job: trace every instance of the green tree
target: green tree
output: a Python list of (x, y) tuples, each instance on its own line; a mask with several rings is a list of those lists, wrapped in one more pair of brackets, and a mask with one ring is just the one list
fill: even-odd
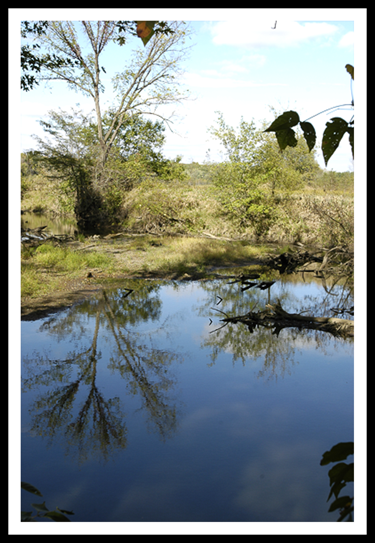
[(29, 91), (39, 84), (38, 77), (42, 67), (46, 67), (51, 68), (55, 67), (69, 66), (73, 67), (79, 63), (69, 58), (63, 58), (55, 54), (45, 54), (41, 55), (36, 53), (40, 48), (39, 43), (32, 43), (35, 39), (45, 34), (48, 27), (48, 21), (37, 21), (33, 22), (25, 21), (21, 21), (21, 38), (26, 42), (21, 47), (21, 53), (20, 57), (21, 61), (21, 89), (24, 91)]
[(92, 181), (95, 177), (96, 156), (95, 135), (92, 129), (92, 117), (85, 115), (82, 111), (69, 113), (61, 110), (57, 112), (50, 111), (48, 121), (39, 121), (47, 136), (43, 139), (35, 135), (38, 145), (38, 157), (48, 169), (47, 176), (58, 180), (59, 184), (60, 194), (65, 201), (70, 202), (76, 215), (78, 227), (84, 231), (93, 228), (96, 223), (100, 222), (102, 211), (102, 199), (97, 186)]
[[(164, 122), (159, 120), (153, 121), (139, 115), (133, 115), (125, 118), (120, 128), (116, 142), (119, 154), (125, 162), (136, 161), (143, 164), (145, 169), (158, 175), (163, 179), (171, 179), (180, 180), (184, 178), (184, 168), (178, 164), (182, 158), (178, 157), (173, 161), (167, 159), (163, 156), (162, 149), (165, 142), (165, 126)], [(104, 125), (109, 127), (114, 116), (110, 113), (104, 117)]]
[[(183, 166), (179, 164), (179, 156), (175, 161), (167, 160), (162, 153), (162, 146), (164, 142), (164, 127), (161, 121), (152, 122), (137, 115), (133, 118), (128, 117), (122, 126), (116, 144), (112, 146), (111, 151), (103, 169), (98, 156), (99, 145), (95, 118), (91, 115), (86, 115), (81, 111), (73, 110), (69, 111), (50, 111), (47, 121), (39, 121), (45, 132), (45, 137), (34, 136), (38, 143), (38, 151), (35, 155), (47, 168), (47, 177), (55, 179), (58, 184), (61, 204), (69, 211), (74, 211), (77, 219), (78, 226), (83, 232), (117, 224), (121, 219), (121, 206), (125, 192), (133, 188), (135, 183), (147, 180), (156, 175), (163, 179), (182, 179), (185, 175)], [(104, 126), (111, 122), (111, 116), (104, 116)], [(26, 172), (26, 163), (22, 169)]]
[(318, 168), (313, 156), (309, 156), (307, 147), (301, 136), (294, 149), (281, 153), (272, 137), (263, 131), (256, 128), (254, 121), (246, 122), (242, 119), (237, 130), (227, 125), (224, 120), (223, 115), (219, 112), (217, 124), (209, 129), (210, 133), (219, 140), (225, 150), (225, 159), (222, 163), (213, 166), (213, 181), (218, 189), (218, 194), (224, 211), (237, 221), (240, 227), (252, 225), (257, 235), (265, 234), (277, 217), (277, 193), (292, 190), (304, 184)]
[(187, 50), (184, 46), (186, 31), (183, 22), (171, 23), (171, 33), (155, 33), (147, 46), (134, 52), (130, 65), (125, 67), (111, 79), (116, 97), (112, 109), (112, 123), (104, 128), (102, 110), (100, 100), (104, 87), (102, 79), (105, 68), (102, 63), (101, 57), (106, 47), (111, 43), (123, 44), (126, 40), (123, 34), (131, 28), (131, 23), (111, 21), (83, 21), (79, 23), (68, 21), (48, 22), (47, 27), (37, 37), (37, 45), (46, 51), (45, 55), (54, 55), (62, 60), (56, 63), (40, 62), (38, 81), (52, 80), (65, 82), (69, 88), (79, 91), (92, 98), (94, 103), (101, 163), (103, 167), (115, 142), (124, 119), (133, 113), (155, 115), (167, 122), (171, 121), (171, 116), (167, 117), (159, 112), (159, 107), (172, 104), (187, 98), (187, 93), (180, 90), (181, 74), (181, 63), (186, 56)]
[(256, 165), (260, 174), (268, 185), (274, 196), (278, 190), (287, 191), (295, 189), (313, 181), (320, 171), (320, 168), (316, 160), (315, 152), (310, 152), (306, 143), (302, 135), (297, 133), (296, 138), (297, 143), (295, 146), (286, 148), (282, 153), (273, 135), (267, 133), (263, 133), (257, 150)]

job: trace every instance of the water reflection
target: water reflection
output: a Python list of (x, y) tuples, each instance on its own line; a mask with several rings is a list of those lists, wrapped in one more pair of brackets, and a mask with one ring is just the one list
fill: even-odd
[[(155, 348), (143, 341), (133, 328), (138, 322), (156, 320), (160, 312), (161, 300), (156, 294), (161, 285), (155, 283), (131, 285), (136, 288), (132, 300), (125, 289), (119, 289), (109, 292), (104, 291), (98, 296), (86, 301), (69, 311), (53, 317), (44, 322), (39, 329), (61, 340), (68, 336), (80, 341), (85, 337), (80, 347), (68, 353), (65, 359), (51, 360), (38, 353), (32, 358), (25, 358), (25, 375), (22, 381), (24, 391), (43, 387), (47, 388), (45, 392), (41, 392), (29, 407), (33, 422), (31, 429), (32, 434), (48, 438), (49, 442), (58, 437), (63, 437), (68, 452), (77, 454), (80, 462), (86, 460), (89, 455), (99, 455), (106, 460), (115, 450), (127, 447), (126, 413), (122, 410), (120, 397), (106, 398), (98, 380), (98, 364), (103, 355), (98, 348), (98, 337), (104, 333), (105, 341), (111, 344), (110, 355), (107, 359), (107, 368), (126, 381), (128, 394), (139, 397), (142, 409), (146, 414), (147, 423), (165, 440), (176, 430), (176, 404), (170, 395), (176, 382), (169, 366), (178, 359), (179, 355), (168, 350)], [(89, 344), (86, 336), (91, 336)]]
[[(277, 338), (270, 329), (258, 328), (251, 335), (245, 326), (230, 325), (211, 334), (221, 324), (218, 309), (230, 315), (242, 314), (255, 305), (260, 309), (278, 298), (289, 311), (301, 311), (301, 305), (325, 314), (333, 299), (344, 296), (344, 286), (335, 285), (329, 299), (327, 289), (312, 282), (293, 282), (276, 279), (270, 290), (252, 289), (241, 291), (240, 285), (224, 280), (197, 282), (127, 281), (124, 287), (106, 290), (70, 308), (39, 321), (24, 323), (22, 384), (23, 388), (23, 479), (45, 490), (50, 499), (75, 512), (75, 521), (277, 521), (336, 520), (327, 510), (327, 475), (319, 464), (322, 453), (338, 442), (353, 439), (352, 343), (321, 332), (285, 328)], [(98, 488), (100, 492), (100, 517), (98, 511)]]
[(47, 225), (47, 231), (56, 235), (66, 234), (72, 236), (76, 233), (77, 229), (76, 221), (74, 219), (63, 216), (57, 216), (53, 217), (40, 213), (36, 213), (24, 212), (21, 216), (21, 229), (32, 229)]
[[(313, 292), (307, 288), (311, 280), (307, 284), (299, 282), (299, 288), (295, 286), (296, 280), (279, 280), (265, 292), (254, 288), (244, 291), (242, 285), (234, 285), (230, 282), (209, 282), (201, 286), (211, 295), (196, 311), (201, 315), (208, 315), (212, 329), (202, 342), (202, 348), (209, 348), (211, 352), (211, 365), (215, 363), (221, 352), (231, 353), (233, 363), (240, 361), (244, 365), (251, 360), (263, 358), (263, 366), (257, 375), (266, 379), (281, 377), (291, 372), (291, 368), (297, 363), (296, 357), (302, 348), (314, 347), (322, 350), (343, 342), (323, 332), (297, 328), (284, 329), (275, 337), (274, 326), (258, 326), (254, 329), (243, 324), (220, 324), (222, 314), (231, 316), (244, 315), (250, 310), (262, 311), (273, 301), (278, 301), (289, 311), (306, 311), (313, 316), (333, 316), (329, 313), (333, 295), (336, 305), (344, 303), (350, 307), (353, 303), (353, 291), (344, 280), (339, 284), (336, 280)], [(219, 307), (212, 307), (212, 301), (216, 298), (220, 300)], [(352, 342), (354, 338), (345, 341)], [(304, 290), (309, 293), (304, 295)]]

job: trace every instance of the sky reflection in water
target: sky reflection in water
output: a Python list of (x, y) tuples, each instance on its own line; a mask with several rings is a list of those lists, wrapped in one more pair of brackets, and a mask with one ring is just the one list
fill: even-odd
[[(336, 339), (325, 333), (282, 329), (278, 338), (266, 329), (258, 329), (252, 334), (241, 324), (227, 326), (215, 332), (222, 324), (220, 310), (232, 315), (245, 313), (251, 304), (265, 305), (269, 292), (252, 289), (241, 294), (238, 284), (228, 285), (226, 281), (175, 283), (128, 281), (125, 286), (134, 290), (130, 295), (122, 288), (105, 291), (73, 307), (41, 320), (22, 322), (22, 479), (40, 489), (47, 504), (74, 511), (73, 521), (264, 521), (337, 521), (338, 513), (328, 513), (329, 471), (332, 465), (320, 466), (321, 455), (338, 442), (353, 441), (353, 342)], [(316, 315), (337, 304), (337, 297), (327, 299), (327, 293), (319, 284), (278, 281), (270, 290), (271, 299), (281, 298), (284, 309), (291, 311), (311, 307)], [(22, 510), (29, 510), (34, 497), (22, 490)], [(349, 484), (344, 494), (353, 495)]]

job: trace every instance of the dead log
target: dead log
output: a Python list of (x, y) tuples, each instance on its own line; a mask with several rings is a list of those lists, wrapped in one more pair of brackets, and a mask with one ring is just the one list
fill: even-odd
[(275, 303), (266, 305), (265, 309), (259, 312), (249, 311), (247, 314), (233, 317), (226, 316), (221, 322), (228, 323), (244, 323), (252, 333), (258, 325), (274, 329), (272, 333), (278, 336), (281, 330), (285, 328), (296, 327), (300, 329), (306, 329), (317, 330), (327, 332), (337, 337), (354, 337), (354, 321), (332, 317), (318, 317), (308, 316), (297, 313), (289, 313), (282, 308), (279, 301)]

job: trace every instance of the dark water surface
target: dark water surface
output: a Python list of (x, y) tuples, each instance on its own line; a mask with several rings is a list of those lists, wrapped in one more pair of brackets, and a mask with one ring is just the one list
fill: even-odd
[[(270, 299), (281, 298), (284, 309), (290, 311), (311, 308), (314, 314), (326, 314), (342, 294), (337, 287), (330, 297), (319, 283), (279, 280), (267, 291), (252, 289), (242, 293), (238, 284), (229, 285), (224, 281), (178, 283), (154, 281), (129, 281), (121, 288), (104, 291), (77, 305), (39, 320), (22, 322), (22, 480), (35, 486), (44, 494), (41, 500), (22, 490), (22, 510), (31, 510), (30, 503), (46, 500), (47, 507), (74, 510), (71, 521), (188, 521), (245, 521), (249, 522), (298, 521), (337, 521), (339, 511), (328, 513), (329, 471), (333, 465), (320, 466), (323, 453), (339, 442), (353, 441), (353, 341), (334, 338), (326, 333), (285, 328), (278, 337), (264, 327), (251, 334), (243, 324), (228, 325), (220, 330), (222, 315), (215, 308), (232, 315), (245, 313), (257, 301), (259, 309)], [(352, 497), (353, 489), (348, 486), (343, 492)]]

